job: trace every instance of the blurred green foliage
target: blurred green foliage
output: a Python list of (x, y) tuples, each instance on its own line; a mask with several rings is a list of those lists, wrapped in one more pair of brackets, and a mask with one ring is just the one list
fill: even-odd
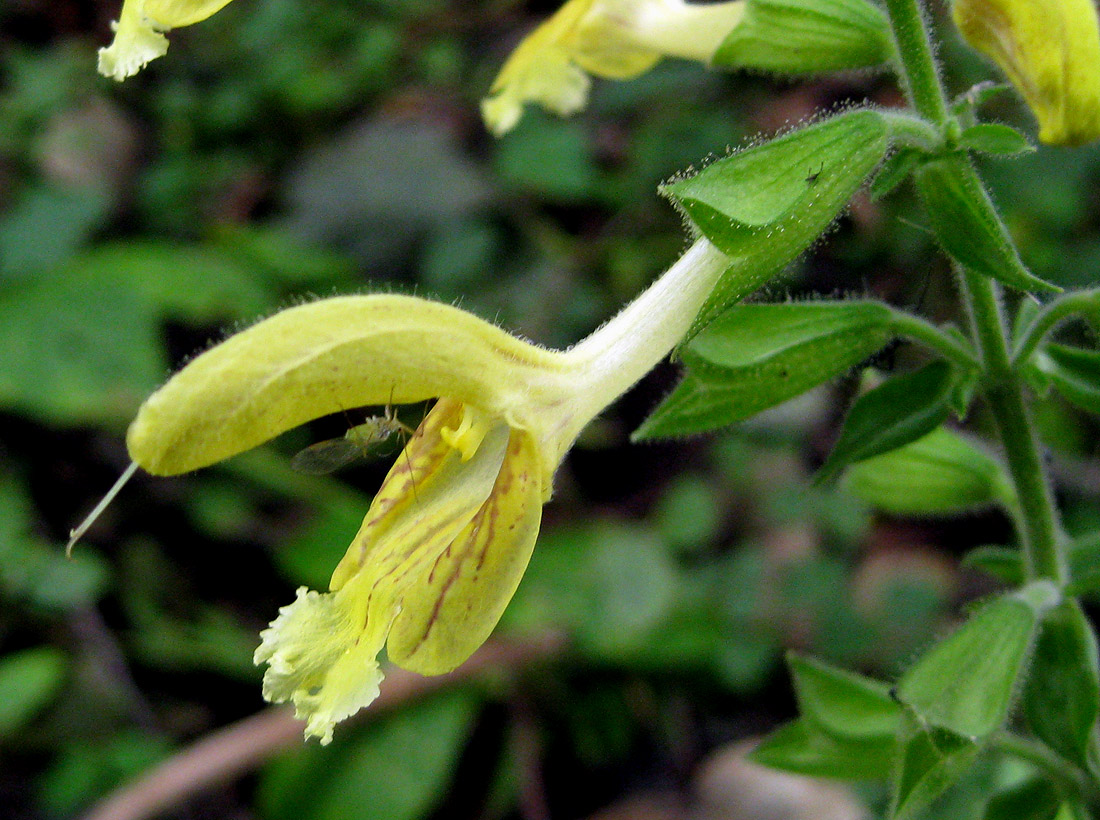
[[(177, 479), (134, 481), (67, 561), (63, 539), (125, 466), (124, 427), (141, 401), (180, 362), (234, 328), (301, 298), (370, 290), (414, 290), (462, 305), (546, 345), (567, 345), (601, 322), (675, 257), (685, 241), (679, 216), (655, 191), (671, 174), (823, 108), (866, 97), (888, 105), (898, 98), (886, 81), (861, 75), (802, 85), (723, 75), (672, 62), (630, 83), (600, 83), (585, 115), (566, 122), (532, 111), (510, 137), (495, 143), (482, 130), (476, 106), (511, 45), (549, 7), (510, 0), (475, 4), (436, 0), (280, 0), (235, 4), (203, 24), (173, 34), (169, 55), (121, 87), (94, 75), (94, 49), (106, 41), (115, 6), (62, 1), (0, 5), (0, 692), (0, 803), (12, 818), (70, 817), (195, 739), (263, 708), (251, 656), (258, 632), (300, 584), (324, 587), (387, 465), (370, 463), (328, 478), (292, 472), (288, 457), (311, 441), (338, 435), (357, 419), (328, 418), (224, 465)], [(659, 370), (588, 431), (562, 470), (532, 566), (497, 633), (514, 638), (564, 629), (572, 648), (524, 674), (406, 705), (366, 725), (344, 729), (329, 748), (305, 747), (275, 760), (256, 778), (203, 795), (168, 816), (337, 818), (516, 817), (540, 789), (555, 816), (583, 816), (649, 782), (683, 785), (710, 748), (762, 732), (794, 711), (781, 654), (792, 647), (887, 678), (935, 634), (959, 591), (984, 582), (957, 573), (952, 555), (1008, 533), (997, 513), (947, 524), (874, 517), (851, 495), (809, 483), (849, 384), (830, 385), (719, 437), (631, 448), (627, 435), (671, 386), (672, 371)], [(835, 232), (776, 287), (795, 293), (860, 292), (947, 312), (950, 280), (906, 188), (878, 204), (861, 196)], [(988, 160), (986, 170), (1032, 270), (1052, 283), (1079, 284), (1100, 265), (1100, 148)], [(1068, 519), (1077, 532), (1097, 527), (1096, 430), (1055, 393), (1042, 408), (1067, 481)], [(1001, 769), (977, 769), (954, 817), (966, 817)], [(960, 90), (987, 70), (948, 44)], [(1000, 101), (1006, 121), (1026, 124), (1019, 111)]]

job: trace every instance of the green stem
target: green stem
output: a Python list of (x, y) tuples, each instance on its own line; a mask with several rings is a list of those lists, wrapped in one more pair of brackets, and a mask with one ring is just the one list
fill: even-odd
[(893, 310), (893, 327), (898, 334), (919, 342), (939, 352), (963, 370), (979, 370), (981, 365), (971, 348), (938, 328), (923, 318), (898, 310)]
[(989, 278), (960, 267), (962, 290), (970, 315), (975, 340), (981, 353), (985, 372), (984, 393), (998, 428), (1020, 507), (1018, 523), (1029, 579), (1047, 578), (1062, 586), (1067, 578), (1066, 562), (1060, 543), (1060, 529), (1053, 497), (1039, 453), (1039, 443), (1023, 393), (1023, 387), (1010, 359), (1006, 337), (1006, 329), (996, 285)]
[(948, 110), (922, 12), (916, 0), (886, 0), (885, 4), (891, 22), (907, 92), (917, 112), (926, 119), (939, 126), (946, 124), (948, 117)]
[(1001, 751), (1032, 763), (1058, 783), (1068, 792), (1093, 803), (1100, 797), (1100, 792), (1087, 773), (1043, 744), (1006, 732), (994, 736), (991, 745)]
[[(1048, 578), (1061, 585), (1066, 582), (1066, 563), (1060, 544), (1060, 529), (1051, 491), (1039, 454), (1039, 444), (1023, 393), (1023, 386), (1011, 360), (997, 286), (988, 278), (960, 267), (963, 297), (971, 320), (974, 341), (982, 359), (984, 393), (997, 425), (1020, 506), (1018, 525), (1029, 579)], [(907, 90), (917, 112), (935, 125), (944, 126), (948, 123), (948, 110), (922, 12), (916, 0), (885, 0), (892, 26)], [(974, 197), (973, 208), (986, 212), (985, 217), (1000, 224), (1000, 219), (987, 196)]]
[(1042, 309), (1034, 318), (1021, 337), (1016, 343), (1012, 356), (1013, 365), (1018, 366), (1029, 358), (1036, 347), (1049, 332), (1062, 321), (1076, 314), (1089, 310), (1095, 311), (1100, 309), (1100, 288), (1067, 294), (1053, 301)]

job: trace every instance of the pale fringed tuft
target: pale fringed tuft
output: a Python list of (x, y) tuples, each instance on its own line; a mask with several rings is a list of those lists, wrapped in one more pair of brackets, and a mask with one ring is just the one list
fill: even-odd
[(120, 22), (113, 24), (116, 36), (110, 46), (100, 49), (98, 53), (98, 70), (100, 74), (121, 81), (135, 74), (151, 61), (164, 55), (168, 48), (168, 39), (148, 22), (137, 22), (125, 16)]
[(278, 616), (261, 635), (261, 643), (254, 654), (254, 663), (270, 665), (263, 678), (263, 695), (270, 703), (293, 702), (297, 718), (307, 721), (305, 736), (319, 738), (323, 746), (331, 741), (335, 724), (347, 718), (377, 698), (383, 677), (376, 658), (382, 644), (356, 625), (351, 607), (345, 605), (348, 598), (337, 593), (320, 593), (300, 587), (295, 602), (281, 608)]

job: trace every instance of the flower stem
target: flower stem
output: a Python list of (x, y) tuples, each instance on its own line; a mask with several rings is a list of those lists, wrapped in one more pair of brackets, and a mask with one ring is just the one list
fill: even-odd
[(924, 17), (916, 0), (886, 0), (885, 4), (892, 26), (907, 92), (917, 112), (923, 117), (937, 125), (943, 125), (947, 122), (948, 111), (936, 64), (934, 60)]
[(1060, 323), (1076, 314), (1087, 311), (1096, 311), (1100, 305), (1100, 289), (1091, 289), (1063, 295), (1049, 304), (1038, 313), (1016, 344), (1013, 354), (1013, 364), (1017, 366), (1026, 362), (1042, 339)]
[(921, 343), (930, 348), (937, 351), (965, 371), (980, 369), (980, 364), (970, 347), (956, 338), (942, 331), (923, 318), (900, 310), (893, 310), (893, 328), (900, 335)]
[[(988, 278), (959, 266), (962, 295), (971, 321), (972, 335), (982, 360), (984, 394), (996, 423), (1020, 506), (1017, 525), (1022, 543), (1028, 579), (1048, 578), (1061, 586), (1066, 582), (1066, 562), (1060, 540), (1061, 532), (1052, 492), (1040, 457), (1039, 443), (1024, 395), (1024, 387), (1010, 356), (1006, 325), (1001, 308), (998, 286)], [(948, 110), (923, 15), (916, 0), (886, 0), (907, 91), (918, 114), (942, 127), (948, 122)], [(1001, 219), (986, 196), (975, 196), (971, 207), (985, 211), (987, 218), (999, 223)]]
[(1006, 732), (1000, 732), (992, 738), (991, 747), (1032, 763), (1048, 775), (1068, 792), (1094, 802), (1100, 797), (1096, 786), (1084, 771), (1043, 744)]
[(1060, 529), (1052, 492), (1039, 453), (1039, 443), (1018, 374), (1012, 366), (1006, 339), (1006, 330), (996, 286), (988, 277), (963, 269), (961, 273), (962, 290), (970, 314), (974, 336), (982, 355), (985, 373), (984, 393), (999, 431), (1009, 469), (1020, 505), (1019, 527), (1028, 578), (1048, 578), (1062, 586), (1066, 580), (1066, 561), (1060, 546)]

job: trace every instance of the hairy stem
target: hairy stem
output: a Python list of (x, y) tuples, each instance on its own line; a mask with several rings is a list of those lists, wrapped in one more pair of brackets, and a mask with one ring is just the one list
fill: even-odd
[[(1052, 493), (1040, 456), (1039, 443), (1025, 398), (1023, 385), (1010, 356), (1006, 324), (1001, 309), (998, 286), (986, 277), (960, 267), (962, 294), (971, 322), (973, 338), (982, 360), (984, 394), (996, 422), (1020, 506), (1017, 523), (1029, 579), (1048, 578), (1062, 586), (1066, 579), (1066, 562), (1060, 539), (1060, 527)], [(885, 0), (896, 41), (905, 84), (912, 102), (919, 114), (937, 125), (945, 125), (948, 120), (948, 110), (922, 12), (916, 0)], [(999, 222), (1000, 218), (987, 196), (975, 197), (973, 208), (986, 211), (987, 218)]]
[(1060, 546), (1060, 531), (1053, 496), (1040, 456), (1039, 442), (1023, 392), (1021, 381), (1010, 360), (1005, 325), (996, 287), (987, 277), (963, 269), (961, 279), (975, 338), (982, 355), (985, 373), (985, 395), (998, 428), (1020, 507), (1018, 524), (1029, 579), (1048, 578), (1061, 585), (1066, 581), (1066, 562)]
[(1085, 311), (1096, 311), (1100, 302), (1100, 289), (1092, 289), (1064, 295), (1044, 307), (1036, 316), (1016, 344), (1013, 354), (1013, 363), (1018, 366), (1029, 358), (1042, 339), (1064, 320)]
[(980, 363), (969, 346), (941, 330), (923, 318), (896, 309), (893, 313), (893, 327), (898, 334), (920, 343), (940, 353), (963, 370), (980, 370)]
[(886, 0), (885, 4), (891, 22), (901, 66), (901, 74), (913, 106), (920, 115), (937, 125), (944, 125), (948, 118), (948, 110), (922, 12), (916, 0)]

